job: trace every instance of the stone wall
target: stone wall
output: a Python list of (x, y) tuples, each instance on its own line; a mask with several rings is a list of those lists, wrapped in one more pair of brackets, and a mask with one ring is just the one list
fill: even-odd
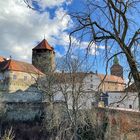
[[(46, 129), (49, 129), (49, 120), (51, 120), (51, 112), (49, 112), (51, 108), (50, 104), (47, 102), (41, 102), (37, 101), (35, 102), (31, 101), (33, 102), (2, 102), (0, 105), (0, 137), (4, 135), (5, 130), (9, 130), (12, 126), (13, 131), (15, 135), (15, 140), (34, 140), (52, 140), (50, 135), (51, 135), (49, 131)], [(59, 120), (63, 117), (59, 115), (63, 114), (61, 108), (63, 103), (59, 102), (55, 102), (54, 105), (54, 110), (56, 116), (57, 116), (56, 120), (52, 120), (56, 123), (55, 125), (59, 124)]]
[[(41, 102), (4, 102), (0, 104), (1, 116), (0, 116), (3, 123), (2, 130), (4, 130), (11, 126), (12, 126), (14, 130), (16, 133), (16, 137), (24, 138), (25, 137), (21, 134), (25, 134), (25, 136), (31, 137), (31, 138), (43, 136), (45, 138), (41, 138), (45, 140), (47, 133), (48, 132), (43, 132), (44, 124), (47, 126), (48, 124), (43, 122), (42, 124), (43, 116), (46, 115), (48, 117), (50, 115), (49, 111), (50, 105), (49, 103)], [(97, 119), (92, 119), (98, 124), (94, 125), (97, 126), (99, 132), (105, 131), (104, 132), (103, 140), (140, 140), (140, 112), (129, 109), (125, 110), (124, 109), (104, 108), (95, 108), (95, 109), (92, 117)], [(61, 106), (62, 108), (62, 103), (58, 102), (56, 102), (54, 108), (55, 111), (56, 109), (55, 115), (57, 115), (59, 120), (59, 118), (62, 118), (62, 116), (58, 116), (59, 115), (61, 115), (60, 112), (62, 113)], [(29, 135), (31, 134), (28, 132), (32, 132), (33, 135)], [(2, 115), (3, 112), (6, 115)], [(101, 126), (105, 126), (104, 128)], [(57, 119), (56, 122), (57, 124)], [(17, 135), (20, 134), (19, 136)]]
[(48, 73), (46, 72), (48, 72), (55, 69), (55, 55), (54, 51), (50, 51), (46, 49), (40, 50), (35, 50), (37, 49), (33, 50), (32, 57), (32, 64), (42, 72), (46, 74)]
[[(48, 118), (50, 115), (52, 110), (51, 106), (49, 102), (34, 101), (18, 102), (14, 102), (10, 101), (12, 102), (1, 102), (0, 105), (0, 117), (3, 118), (4, 121), (13, 121), (11, 120), (18, 121), (33, 121), (37, 119), (40, 120), (45, 117), (46, 118)], [(62, 110), (63, 102), (61, 102), (57, 101), (59, 102), (54, 102), (53, 107), (54, 110), (53, 110), (57, 117), (58, 116), (62, 114)]]
[(96, 114), (98, 125), (103, 123), (104, 120), (107, 120), (107, 127), (106, 131), (104, 135), (105, 135), (105, 140), (140, 140), (140, 112), (131, 110), (130, 109), (124, 110), (125, 109), (119, 110), (120, 109), (103, 108), (96, 108)]
[(18, 121), (34, 121), (34, 119), (38, 118), (38, 120), (41, 116), (43, 112), (45, 106), (46, 107), (47, 107), (47, 103), (33, 102), (4, 102), (0, 104), (0, 106), (1, 118), (5, 121), (13, 121), (11, 120)]

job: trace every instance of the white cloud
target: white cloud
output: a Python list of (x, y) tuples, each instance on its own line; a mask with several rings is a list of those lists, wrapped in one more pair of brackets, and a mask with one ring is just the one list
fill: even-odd
[[(50, 18), (50, 16), (49, 12), (44, 12), (41, 14), (38, 12), (30, 9), (26, 7), (25, 3), (23, 3), (23, 0), (3, 0), (5, 1), (0, 1), (0, 28), (1, 32), (0, 37), (1, 38), (0, 45), (0, 55), (6, 54), (7, 56), (12, 55), (13, 58), (28, 61), (32, 60), (31, 59), (31, 51), (34, 46), (37, 42), (42, 40), (45, 33), (45, 36), (49, 43), (55, 46), (59, 42), (59, 45), (67, 44), (67, 42), (65, 42), (65, 38), (61, 38), (61, 41), (59, 41), (61, 36), (63, 35), (61, 34), (67, 34), (65, 30), (70, 26), (68, 26), (70, 19), (71, 21), (70, 16), (68, 16), (66, 11), (61, 7), (57, 8), (55, 12), (54, 18)], [(43, 1), (50, 6), (60, 5), (65, 1), (63, 0), (41, 0)]]
[[(105, 49), (105, 46), (99, 45), (101, 46), (99, 46), (94, 43), (93, 42), (90, 46), (88, 41), (80, 41), (75, 38), (76, 37), (71, 37), (72, 48), (75, 50), (76, 49), (83, 49), (81, 50), (85, 49), (83, 50), (88, 51), (89, 54), (92, 55), (99, 55), (99, 49)], [(65, 33), (64, 33), (59, 37), (64, 38), (58, 42), (61, 44), (63, 44), (64, 47), (65, 45), (65, 51), (67, 51), (69, 42), (70, 42), (69, 37), (69, 35)]]
[[(67, 51), (69, 43), (69, 36), (66, 30), (70, 28), (73, 24), (69, 15), (67, 15), (67, 11), (63, 9), (61, 5), (65, 2), (71, 2), (68, 0), (37, 0), (43, 3), (41, 3), (42, 7), (44, 5), (48, 7), (56, 6), (60, 6), (56, 9), (53, 19), (52, 16), (50, 19), (50, 15), (49, 11), (44, 12), (40, 14), (40, 13), (31, 9), (27, 8), (27, 7), (23, 1), (24, 0), (6, 0), (2, 1), (2, 0), (0, 2), (0, 32), (1, 30), (0, 39), (0, 55), (6, 55), (8, 58), (11, 54), (13, 59), (15, 59), (27, 61), (31, 61), (32, 49), (36, 45), (38, 41), (40, 41), (45, 37), (52, 46), (61, 45), (62, 47), (64, 46), (65, 51)], [(76, 39), (77, 38), (72, 37), (72, 41), (76, 46), (80, 46), (80, 49), (84, 49), (88, 46), (88, 42), (81, 42)], [(94, 43), (90, 48), (89, 54), (93, 55), (98, 54), (98, 51), (94, 51), (98, 48), (97, 47)], [(56, 52), (57, 57), (61, 57), (63, 55), (59, 52)], [(103, 49), (105, 47), (103, 46), (99, 46), (99, 48)]]
[(68, 4), (72, 3), (71, 2), (71, 0), (36, 0), (34, 1), (38, 2), (39, 6), (43, 9), (45, 9), (47, 7), (52, 8), (50, 7), (58, 6), (62, 6), (63, 3)]
[(62, 3), (66, 0), (36, 0), (39, 4), (41, 7), (47, 7), (60, 6), (62, 4), (64, 4)]
[(104, 49), (105, 47), (104, 46), (100, 46), (96, 45), (97, 44), (93, 42), (91, 45), (90, 43), (85, 41), (86, 42), (81, 42), (80, 46), (81, 46), (82, 49), (86, 49), (88, 46), (88, 51), (90, 55), (99, 55), (99, 49)]

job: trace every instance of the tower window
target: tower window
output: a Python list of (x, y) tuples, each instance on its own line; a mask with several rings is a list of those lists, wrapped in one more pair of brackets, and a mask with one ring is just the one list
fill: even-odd
[(17, 78), (17, 76), (15, 75), (13, 75), (13, 79), (16, 80)]

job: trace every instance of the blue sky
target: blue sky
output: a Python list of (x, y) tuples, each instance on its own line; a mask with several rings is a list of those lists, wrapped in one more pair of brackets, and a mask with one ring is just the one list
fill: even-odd
[[(63, 56), (67, 51), (69, 43), (69, 33), (74, 25), (73, 21), (69, 15), (70, 12), (76, 11), (83, 10), (84, 7), (82, 3), (84, 0), (70, 0), (34, 0), (33, 5), (36, 10), (29, 9), (23, 1), (24, 0), (5, 0), (0, 2), (0, 27), (1, 31), (0, 38), (1, 38), (0, 45), (0, 55), (3, 56), (8, 57), (11, 55), (13, 59), (17, 59), (23, 61), (31, 62), (32, 48), (36, 46), (38, 42), (39, 42), (45, 37), (48, 41), (55, 49), (56, 53), (56, 57), (59, 58)], [(94, 44), (91, 48), (89, 53), (89, 57), (90, 61), (93, 66), (91, 70), (95, 72), (97, 69), (99, 73), (105, 73), (105, 61), (102, 56), (104, 49), (104, 47), (101, 43), (99, 47), (99, 52), (96, 53), (97, 55), (95, 56), (95, 50), (97, 46)], [(84, 55), (86, 51), (86, 47), (89, 41), (85, 40), (80, 43), (80, 47), (74, 48), (75, 54), (79, 52)], [(73, 37), (75, 44), (79, 46), (78, 42), (80, 41)], [(124, 64), (125, 59), (121, 59), (119, 63)], [(93, 65), (93, 63), (96, 56), (96, 61)], [(113, 63), (111, 62), (109, 66)]]

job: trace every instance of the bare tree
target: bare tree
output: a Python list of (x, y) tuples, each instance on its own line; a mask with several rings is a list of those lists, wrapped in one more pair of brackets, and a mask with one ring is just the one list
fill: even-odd
[[(92, 88), (88, 81), (89, 81), (91, 77), (91, 75), (93, 79), (96, 74), (92, 72), (90, 72), (91, 68), (92, 65), (88, 63), (87, 56), (85, 57), (81, 57), (77, 55), (75, 58), (72, 52), (72, 54), (68, 53), (70, 54), (65, 57), (61, 58), (56, 66), (59, 71), (57, 73), (55, 70), (50, 72), (46, 72), (46, 74), (41, 77), (37, 78), (35, 83), (37, 88), (38, 89), (43, 92), (46, 100), (43, 100), (49, 103), (43, 124), (50, 133), (50, 138), (55, 139), (65, 140), (68, 139), (75, 140), (80, 139), (84, 139), (84, 134), (88, 132), (92, 134), (91, 129), (96, 135), (95, 130), (95, 126), (97, 126), (97, 124), (96, 119), (93, 119), (93, 110), (91, 104), (93, 102), (95, 102), (95, 91), (97, 88), (97, 86)], [(87, 130), (86, 127), (91, 128)], [(95, 138), (96, 136), (92, 137)], [(82, 130), (82, 132), (79, 131)]]
[[(95, 90), (93, 90), (98, 88), (96, 87), (93, 89), (87, 81), (89, 80), (91, 76), (96, 75), (96, 74), (90, 72), (90, 67), (87, 62), (86, 64), (86, 59), (78, 58), (74, 58), (70, 56), (72, 55), (68, 55), (63, 61), (61, 64), (61, 73), (55, 73), (55, 77), (56, 81), (55, 82), (55, 86), (58, 90), (56, 96), (55, 95), (55, 100), (59, 100), (63, 101), (63, 116), (61, 119), (62, 122), (59, 122), (60, 126), (57, 134), (58, 138), (62, 140), (65, 139), (77, 140), (78, 139), (84, 139), (83, 137), (84, 133), (91, 132), (92, 135), (94, 139), (96, 138), (95, 127), (95, 125), (97, 129), (97, 124), (96, 119), (92, 116), (94, 116), (93, 109), (91, 105), (91, 103), (95, 101)], [(86, 127), (90, 128), (86, 130), (85, 131)], [(83, 68), (83, 64), (85, 68), (84, 70)]]
[[(110, 53), (110, 48), (118, 50), (120, 50), (119, 52), (114, 54), (114, 55), (118, 55), (122, 52), (126, 58), (127, 61), (130, 68), (130, 75), (132, 75), (136, 86), (137, 87), (139, 102), (139, 110), (140, 108), (140, 85), (139, 64), (139, 57), (136, 55), (139, 50), (140, 33), (140, 29), (139, 24), (137, 19), (132, 18), (135, 12), (135, 17), (138, 13), (139, 15), (138, 7), (140, 3), (140, 1), (138, 0), (105, 0), (101, 1), (93, 0), (87, 0), (85, 4), (85, 6), (87, 10), (85, 10), (81, 12), (71, 13), (71, 17), (72, 16), (76, 26), (74, 30), (70, 33), (70, 39), (71, 41), (71, 36), (75, 35), (77, 32), (79, 37), (82, 32), (82, 39), (83, 37), (88, 35), (89, 37), (89, 48), (94, 43), (99, 44), (97, 43), (101, 43), (105, 45), (106, 49), (106, 54)], [(109, 50), (108, 46), (110, 46)]]

